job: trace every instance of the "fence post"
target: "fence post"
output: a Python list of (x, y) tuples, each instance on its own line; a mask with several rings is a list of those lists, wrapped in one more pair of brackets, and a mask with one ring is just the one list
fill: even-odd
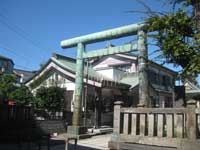
[[(141, 137), (142, 136), (145, 136), (145, 128), (146, 118), (144, 113), (140, 113), (139, 116), (140, 120), (139, 124), (140, 124), (139, 128)], [(138, 104), (137, 107), (139, 108), (143, 108), (147, 106), (148, 105), (142, 104)], [(147, 104), (147, 103), (146, 102), (146, 104)]]
[(119, 134), (120, 132), (120, 110), (123, 104), (123, 102), (121, 101), (116, 101), (114, 104), (114, 118), (113, 125), (114, 127), (113, 132)]
[(196, 105), (196, 101), (194, 100), (190, 100), (188, 101), (187, 102), (187, 106), (188, 110), (186, 124), (187, 138), (191, 140), (196, 140), (197, 136), (196, 138), (196, 111), (195, 113)]

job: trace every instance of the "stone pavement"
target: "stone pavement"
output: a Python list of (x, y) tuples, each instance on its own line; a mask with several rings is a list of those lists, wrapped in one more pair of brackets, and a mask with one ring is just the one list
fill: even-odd
[[(78, 140), (77, 150), (108, 150), (108, 142), (110, 139), (111, 135), (109, 134), (103, 134), (105, 135), (100, 135), (92, 136), (91, 138)], [(50, 144), (50, 150), (65, 150), (64, 135), (59, 135), (58, 137), (51, 139)], [(23, 143), (20, 148), (18, 144), (2, 144), (1, 142), (0, 146), (0, 150), (27, 150), (28, 148), (28, 143)], [(33, 143), (31, 143), (30, 150), (38, 150), (38, 147)], [(71, 142), (70, 145), (70, 150), (73, 150), (73, 142)], [(47, 147), (42, 145), (41, 150), (47, 150)]]
[[(78, 140), (77, 145), (78, 143), (78, 150), (109, 150), (108, 145), (108, 141), (110, 140), (111, 134), (102, 134), (104, 135), (99, 135), (93, 136), (90, 138)], [(59, 146), (55, 146), (55, 147), (55, 149), (53, 149), (54, 146), (50, 146), (52, 147), (52, 150), (65, 150), (62, 148), (64, 148), (63, 145), (57, 145)], [(64, 140), (64, 135), (59, 135), (61, 136), (56, 137), (54, 140)], [(70, 147), (73, 147), (73, 143), (72, 141)]]
[(110, 149), (108, 147), (108, 143), (110, 139), (111, 135), (112, 134), (107, 134), (103, 135), (97, 135), (87, 139), (80, 140), (78, 141), (78, 145), (85, 146), (98, 149), (102, 150), (106, 150)]

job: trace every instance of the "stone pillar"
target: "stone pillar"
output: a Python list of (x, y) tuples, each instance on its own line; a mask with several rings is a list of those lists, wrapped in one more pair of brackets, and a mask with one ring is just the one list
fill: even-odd
[(80, 126), (80, 122), (81, 108), (81, 103), (83, 87), (83, 74), (84, 66), (83, 53), (85, 49), (85, 45), (81, 43), (78, 44), (77, 53), (76, 67), (76, 71), (75, 88), (75, 96), (74, 105), (73, 120), (72, 125), (75, 126)]
[(186, 120), (186, 124), (187, 138), (191, 140), (196, 140), (197, 137), (196, 132), (196, 122), (197, 124), (196, 119), (196, 111), (195, 113), (196, 107), (196, 101), (194, 100), (189, 100), (188, 102), (187, 100), (187, 105), (188, 111)]
[(114, 104), (114, 115), (113, 130), (114, 133), (120, 134), (120, 110), (123, 104), (123, 102), (121, 101), (116, 101)]
[(148, 60), (148, 55), (146, 41), (146, 36), (145, 32), (140, 30), (139, 32), (138, 30), (138, 47), (139, 55), (138, 60), (139, 76), (139, 102), (138, 106), (147, 107), (149, 103), (149, 97), (148, 74), (147, 75), (148, 68), (148, 64), (147, 66)]

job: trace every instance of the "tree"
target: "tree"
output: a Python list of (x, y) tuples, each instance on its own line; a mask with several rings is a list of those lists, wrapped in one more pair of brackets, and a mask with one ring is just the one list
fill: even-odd
[(17, 88), (12, 92), (11, 93), (9, 96), (9, 99), (13, 100), (16, 105), (24, 106), (27, 105), (32, 104), (34, 102), (34, 98), (32, 94), (29, 89), (25, 86), (24, 85), (22, 86)]
[(43, 110), (45, 110), (45, 103), (48, 101), (46, 100), (48, 96), (47, 91), (45, 87), (41, 87), (37, 90), (36, 94), (35, 99), (34, 105), (35, 104), (36, 109)]
[(193, 17), (197, 26), (200, 26), (200, 1), (198, 0), (169, 0), (170, 3), (173, 3), (174, 6), (177, 2), (178, 3), (180, 4), (181, 3), (186, 6), (192, 5), (193, 9)]
[(176, 66), (181, 66), (182, 70), (181, 74), (182, 78), (189, 78), (194, 79), (200, 72), (200, 31), (197, 25), (197, 21), (194, 16), (194, 15), (198, 14), (193, 12), (194, 10), (197, 11), (196, 7), (193, 10), (188, 8), (189, 4), (192, 4), (194, 7), (196, 4), (194, 5), (194, 1), (188, 0), (181, 0), (183, 1), (178, 0), (174, 1), (175, 0), (170, 0), (170, 2), (176, 2), (180, 3), (178, 8), (174, 9), (174, 11), (170, 12), (162, 13), (158, 12), (154, 12), (148, 7), (149, 14), (150, 14), (146, 20), (147, 26), (146, 30), (151, 33), (148, 35), (156, 41), (156, 45), (160, 48), (154, 52), (159, 52), (158, 58), (165, 63), (172, 63)]
[(37, 90), (36, 95), (35, 105), (37, 109), (45, 110), (46, 108), (46, 110), (55, 112), (56, 111), (62, 111), (64, 107), (64, 89), (54, 86), (47, 88), (46, 87), (42, 87)]
[(15, 75), (7, 74), (1, 74), (0, 77), (0, 100), (4, 102), (8, 100), (10, 95), (16, 88), (16, 81), (17, 83), (16, 77)]
[(20, 86), (22, 87), (17, 86), (17, 79), (15, 75), (11, 74), (1, 74), (0, 77), (0, 100), (4, 102), (5, 102), (10, 99), (11, 100), (13, 100), (16, 105), (22, 105), (20, 106), (28, 105), (33, 102), (34, 97), (33, 96), (32, 94), (26, 86)]

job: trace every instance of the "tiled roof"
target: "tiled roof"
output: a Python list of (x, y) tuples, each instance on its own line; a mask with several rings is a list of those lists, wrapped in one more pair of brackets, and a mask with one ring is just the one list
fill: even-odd
[[(72, 58), (67, 57), (56, 54), (54, 54), (54, 56), (50, 59), (54, 62), (60, 66), (74, 73), (76, 72), (76, 60)], [(84, 76), (88, 75), (86, 74), (88, 73), (89, 78), (91, 77), (99, 81), (100, 80), (107, 80), (112, 81), (112, 80), (106, 77), (104, 77), (100, 74), (95, 71), (92, 67), (88, 67), (88, 71), (87, 70), (86, 64), (85, 63), (84, 70)]]
[[(34, 78), (35, 78), (42, 73), (43, 70), (52, 62), (56, 64), (58, 66), (67, 71), (73, 73), (71, 74), (76, 74), (76, 60), (72, 58), (64, 56), (58, 54), (54, 54), (53, 56), (33, 77), (26, 82), (26, 84), (29, 84), (30, 81), (32, 85), (34, 81), (35, 82), (37, 82), (38, 79), (35, 80)], [(87, 76), (89, 80), (94, 81), (101, 83), (102, 83), (102, 86), (105, 86), (104, 83), (110, 83), (110, 85), (114, 85), (115, 81), (104, 76), (98, 73), (91, 67), (88, 68), (88, 72), (86, 68), (86, 63), (84, 69), (84, 74), (85, 78)], [(118, 82), (118, 87), (124, 88), (128, 89), (127, 88), (131, 86), (130, 85), (122, 82)], [(41, 77), (40, 75), (39, 79)], [(39, 83), (40, 85), (40, 82)]]
[(32, 77), (33, 77), (36, 72), (32, 71), (28, 71), (14, 68), (16, 69), (13, 70), (15, 74), (19, 76), (23, 75), (23, 81), (24, 83), (30, 79)]
[(132, 89), (138, 85), (139, 85), (139, 79), (137, 74), (127, 74), (126, 76), (125, 74), (119, 82), (125, 84), (132, 86), (129, 88)]

